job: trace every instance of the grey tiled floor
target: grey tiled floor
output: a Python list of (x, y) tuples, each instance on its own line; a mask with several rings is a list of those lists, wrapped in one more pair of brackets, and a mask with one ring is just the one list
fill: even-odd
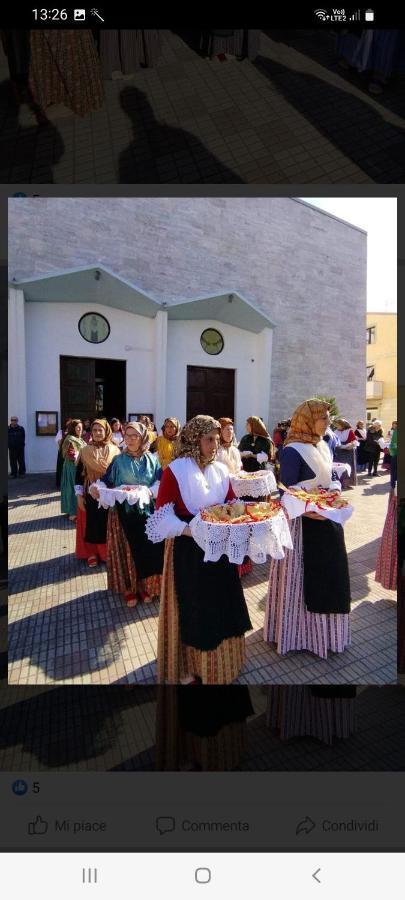
[(105, 107), (80, 118), (62, 107), (49, 108), (49, 125), (39, 128), (27, 105), (15, 110), (7, 89), (8, 70), (6, 59), (0, 50), (0, 76), (3, 80), (0, 96), (1, 135), (0, 144), (0, 181), (17, 184), (32, 183), (297, 183), (331, 183), (404, 182), (405, 172), (404, 78), (387, 90), (387, 97), (375, 98), (367, 93), (357, 79), (338, 69), (332, 35), (306, 32), (305, 40), (289, 36), (277, 42), (262, 33), (260, 55), (254, 63), (247, 60), (222, 63), (200, 57), (179, 35), (166, 30), (163, 41), (163, 54), (155, 68), (141, 70), (125, 81), (105, 81)]
[[(25, 479), (10, 482), (10, 540), (9, 681), (12, 685), (92, 684), (153, 684), (155, 679), (158, 615), (158, 604), (142, 605), (129, 609), (107, 590), (105, 566), (89, 571), (86, 561), (78, 561), (74, 555), (75, 529), (60, 513), (59, 494), (53, 489), (54, 477), (29, 475)], [(334, 683), (381, 684), (394, 682), (396, 677), (396, 606), (394, 593), (383, 589), (374, 580), (375, 559), (386, 512), (389, 486), (385, 472), (380, 478), (364, 480), (349, 494), (356, 511), (345, 527), (353, 596), (352, 623), (352, 645), (342, 654), (330, 654), (326, 661), (306, 652), (292, 652), (281, 658), (262, 638), (268, 579), (268, 565), (256, 566), (243, 582), (253, 628), (247, 636), (247, 660), (238, 681), (243, 684), (283, 684)]]

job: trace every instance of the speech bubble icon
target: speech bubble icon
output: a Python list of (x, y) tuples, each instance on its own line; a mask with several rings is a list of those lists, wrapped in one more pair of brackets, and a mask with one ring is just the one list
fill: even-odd
[(158, 817), (156, 820), (156, 828), (159, 832), (162, 835), (169, 832), (174, 832), (176, 825), (174, 817)]

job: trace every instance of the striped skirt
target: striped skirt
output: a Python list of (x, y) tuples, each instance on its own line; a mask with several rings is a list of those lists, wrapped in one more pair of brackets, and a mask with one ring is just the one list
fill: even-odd
[(238, 675), (245, 661), (245, 636), (225, 639), (213, 650), (203, 651), (182, 643), (180, 633), (178, 604), (175, 586), (173, 560), (174, 539), (166, 539), (159, 621), (157, 669), (157, 679), (159, 684), (179, 684), (182, 679), (192, 676), (201, 678), (203, 684), (230, 684)]
[(136, 592), (140, 589), (148, 593), (153, 598), (159, 597), (161, 586), (161, 575), (153, 575), (141, 580), (137, 576), (135, 565), (128, 542), (123, 530), (116, 509), (111, 507), (108, 514), (107, 535), (107, 578), (108, 588), (114, 593)]
[[(158, 689), (156, 747), (156, 768), (161, 771), (180, 770), (225, 771), (237, 768), (247, 751), (247, 721), (226, 722), (215, 734), (196, 734), (181, 721), (178, 690), (189, 690), (185, 687), (164, 687)], [(199, 697), (195, 701), (198, 705)]]
[(375, 580), (380, 583), (385, 589), (396, 590), (397, 586), (397, 498), (393, 495), (390, 500), (384, 526), (379, 550), (377, 560)]
[(342, 652), (351, 642), (349, 614), (325, 614), (308, 612), (304, 602), (304, 570), (302, 540), (302, 525), (301, 516), (290, 521), (290, 527), (293, 545), (293, 550), (286, 549), (284, 560), (271, 560), (269, 578), (269, 585), (264, 628), (264, 640), (268, 643), (275, 643), (278, 654), (282, 655), (295, 650), (305, 650), (326, 659), (329, 651)]
[(332, 744), (334, 738), (347, 738), (355, 732), (355, 698), (339, 697), (322, 697), (314, 696), (309, 686), (274, 686), (269, 689), (268, 703), (266, 717), (267, 726), (278, 731), (281, 740), (286, 740), (296, 737), (311, 737), (319, 740), (326, 744)]

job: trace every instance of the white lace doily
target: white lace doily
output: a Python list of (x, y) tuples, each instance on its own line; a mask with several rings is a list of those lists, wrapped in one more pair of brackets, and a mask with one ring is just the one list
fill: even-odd
[(224, 553), (232, 563), (241, 564), (247, 555), (254, 563), (264, 563), (269, 555), (277, 560), (284, 557), (284, 548), (292, 549), (292, 542), (288, 523), (284, 513), (282, 509), (277, 515), (261, 522), (253, 522), (249, 524), (220, 524), (203, 521), (199, 512), (190, 523), (190, 528), (194, 539), (198, 545), (204, 552), (204, 561), (218, 561)]
[(130, 491), (124, 490), (125, 485), (113, 488), (108, 488), (102, 481), (96, 481), (90, 488), (89, 493), (93, 487), (97, 487), (99, 494), (98, 506), (107, 509), (114, 506), (116, 502), (121, 504), (126, 501), (131, 506), (138, 503), (141, 509), (150, 503), (151, 499), (151, 491), (146, 485), (128, 485), (131, 489)]
[(281, 499), (282, 504), (291, 519), (295, 518), (307, 512), (313, 512), (317, 513), (323, 517), (342, 525), (349, 519), (353, 512), (353, 507), (349, 503), (347, 507), (339, 508), (328, 508), (330, 509), (319, 508), (315, 501), (304, 501), (299, 499), (288, 493), (284, 493)]
[(231, 483), (236, 497), (252, 496), (253, 497), (267, 496), (278, 489), (273, 472), (270, 470), (261, 470), (254, 474), (255, 477), (248, 477), (238, 474), (230, 476)]

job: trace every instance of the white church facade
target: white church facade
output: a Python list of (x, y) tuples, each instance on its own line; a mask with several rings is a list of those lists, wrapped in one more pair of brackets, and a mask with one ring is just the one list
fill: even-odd
[(199, 412), (233, 417), (238, 437), (243, 435), (248, 415), (261, 415), (271, 431), (279, 418), (288, 417), (302, 399), (319, 394), (336, 397), (342, 416), (364, 418), (366, 283), (366, 235), (360, 230), (304, 203), (287, 198), (59, 198), (14, 198), (10, 202), (9, 300), (9, 410), (27, 430), (26, 456), (28, 472), (46, 472), (55, 469), (56, 449), (52, 431), (69, 415), (90, 419), (97, 413), (127, 419), (142, 413), (151, 414), (159, 431), (165, 416), (175, 416), (182, 422)]
[(37, 416), (56, 413), (58, 426), (68, 415), (84, 418), (102, 414), (127, 419), (141, 413), (152, 415), (158, 430), (168, 414), (183, 422), (199, 412), (233, 417), (241, 434), (247, 417), (254, 409), (267, 418), (270, 403), (272, 323), (236, 292), (167, 306), (156, 301), (101, 266), (63, 273), (10, 285), (9, 310), (9, 340), (14, 349), (9, 366), (9, 405), (27, 426), (27, 468), (35, 473), (54, 469), (55, 447), (52, 435), (37, 433)]

